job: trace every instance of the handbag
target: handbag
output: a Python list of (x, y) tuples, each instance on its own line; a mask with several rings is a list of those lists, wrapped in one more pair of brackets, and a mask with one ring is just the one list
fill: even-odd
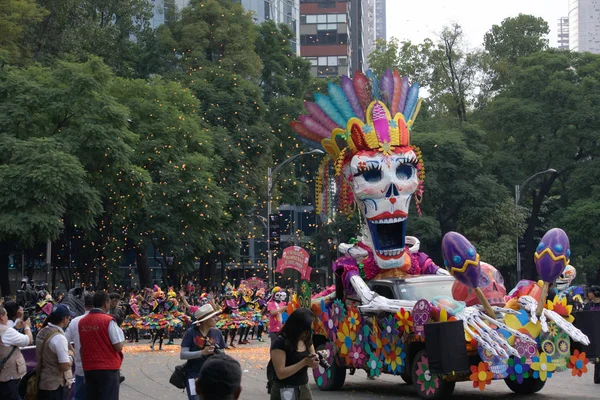
[(13, 347), (7, 356), (8, 357), (6, 357), (0, 361), (0, 371), (3, 369), (6, 363), (11, 357), (13, 355), (17, 348), (18, 347), (14, 346)]
[(43, 365), (43, 353), (47, 344), (51, 338), (61, 332), (55, 331), (47, 336), (44, 340), (42, 344), (42, 351), (41, 351), (37, 361), (37, 365), (35, 370), (26, 375), (30, 377), (26, 381), (26, 392), (24, 398), (26, 400), (37, 400), (38, 398), (39, 385), (40, 371)]
[(186, 389), (187, 375), (186, 369), (187, 367), (187, 362), (183, 364), (176, 366), (169, 380), (172, 385), (179, 389)]

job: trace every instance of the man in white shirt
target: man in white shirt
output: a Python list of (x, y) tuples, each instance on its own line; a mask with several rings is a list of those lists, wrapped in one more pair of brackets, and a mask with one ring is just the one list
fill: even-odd
[(23, 328), (23, 323), (22, 319), (23, 319), (24, 312), (23, 308), (16, 303), (16, 301), (9, 301), (3, 304), (4, 307), (7, 312), (8, 320), (8, 326), (19, 330)]
[(30, 345), (33, 341), (30, 324), (30, 320), (23, 322), (25, 334), (21, 334), (13, 328), (8, 326), (8, 315), (6, 309), (0, 305), (0, 361), (5, 360), (4, 365), (0, 370), (0, 392), (4, 400), (20, 400), (18, 392), (19, 382), (26, 372), (26, 368), (25, 361), (20, 351), (19, 347)]
[(81, 343), (78, 328), (79, 322), (84, 316), (88, 315), (89, 311), (93, 308), (93, 293), (87, 293), (84, 299), (85, 309), (85, 314), (72, 319), (65, 333), (68, 342), (73, 344), (74, 349), (75, 371), (75, 387), (74, 400), (86, 400), (85, 391), (86, 391), (85, 384), (84, 370), (83, 369), (81, 359)]
[[(72, 372), (71, 368), (73, 361), (73, 353), (63, 331), (69, 323), (70, 317), (70, 312), (67, 306), (58, 303), (53, 309), (47, 319), (47, 326), (41, 329), (36, 338), (36, 355), (38, 360), (39, 376), (39, 381), (38, 400), (62, 400), (64, 397), (64, 392), (71, 386), (72, 380)], [(45, 340), (49, 337), (48, 341)]]

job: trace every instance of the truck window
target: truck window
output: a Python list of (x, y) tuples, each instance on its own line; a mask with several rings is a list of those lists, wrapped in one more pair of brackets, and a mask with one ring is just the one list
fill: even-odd
[(377, 292), (376, 293), (389, 299), (394, 299), (395, 297), (391, 287), (387, 286), (379, 285), (377, 285), (373, 287), (373, 291)]

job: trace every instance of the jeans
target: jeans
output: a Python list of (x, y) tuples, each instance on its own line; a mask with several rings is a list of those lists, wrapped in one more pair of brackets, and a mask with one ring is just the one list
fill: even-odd
[(68, 389), (65, 389), (65, 387), (61, 386), (60, 387), (54, 390), (48, 391), (40, 389), (38, 391), (38, 395), (37, 399), (40, 400), (66, 400), (68, 396)]
[(0, 382), (0, 393), (3, 400), (20, 400), (20, 397), (18, 393), (18, 387), (21, 379), (12, 379), (14, 380), (9, 380), (5, 382)]
[(75, 375), (75, 387), (74, 400), (86, 400), (86, 392), (85, 377), (83, 376)]
[[(295, 391), (295, 400), (312, 400), (312, 394), (310, 388), (308, 384), (303, 385), (294, 387)], [(276, 380), (274, 380), (272, 386), (270, 397), (270, 400), (281, 400), (280, 389), (285, 388), (290, 386), (283, 385)]]
[(93, 371), (85, 371), (86, 400), (119, 400), (120, 370), (95, 370)]
[[(191, 394), (190, 396), (190, 379), (193, 379), (193, 385), (195, 386), (195, 381), (198, 377), (199, 376), (199, 372), (187, 371), (186, 376), (187, 376), (186, 387), (186, 391), (188, 398), (188, 400), (199, 400), (199, 396), (197, 394), (192, 396)], [(194, 388), (194, 393), (195, 391), (195, 387)]]

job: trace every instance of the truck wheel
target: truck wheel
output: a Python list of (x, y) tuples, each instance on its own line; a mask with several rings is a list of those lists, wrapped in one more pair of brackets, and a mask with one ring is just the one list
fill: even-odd
[(413, 385), (419, 397), (423, 399), (445, 399), (451, 396), (455, 386), (455, 382), (450, 382), (446, 381), (441, 378), (432, 376), (429, 369), (427, 354), (425, 350), (419, 350), (411, 362), (412, 378)]
[(506, 384), (510, 390), (517, 394), (530, 394), (535, 393), (541, 390), (544, 386), (546, 382), (542, 380), (531, 377), (523, 380), (520, 385), (516, 380), (514, 381), (509, 378), (504, 379)]
[(321, 366), (313, 370), (313, 374), (316, 385), (323, 391), (333, 391), (341, 389), (345, 382), (346, 373), (346, 369), (337, 365), (334, 356), (334, 350), (331, 343), (327, 343), (318, 347), (316, 351), (325, 350), (329, 350), (329, 356), (326, 361), (331, 366), (327, 369)]

